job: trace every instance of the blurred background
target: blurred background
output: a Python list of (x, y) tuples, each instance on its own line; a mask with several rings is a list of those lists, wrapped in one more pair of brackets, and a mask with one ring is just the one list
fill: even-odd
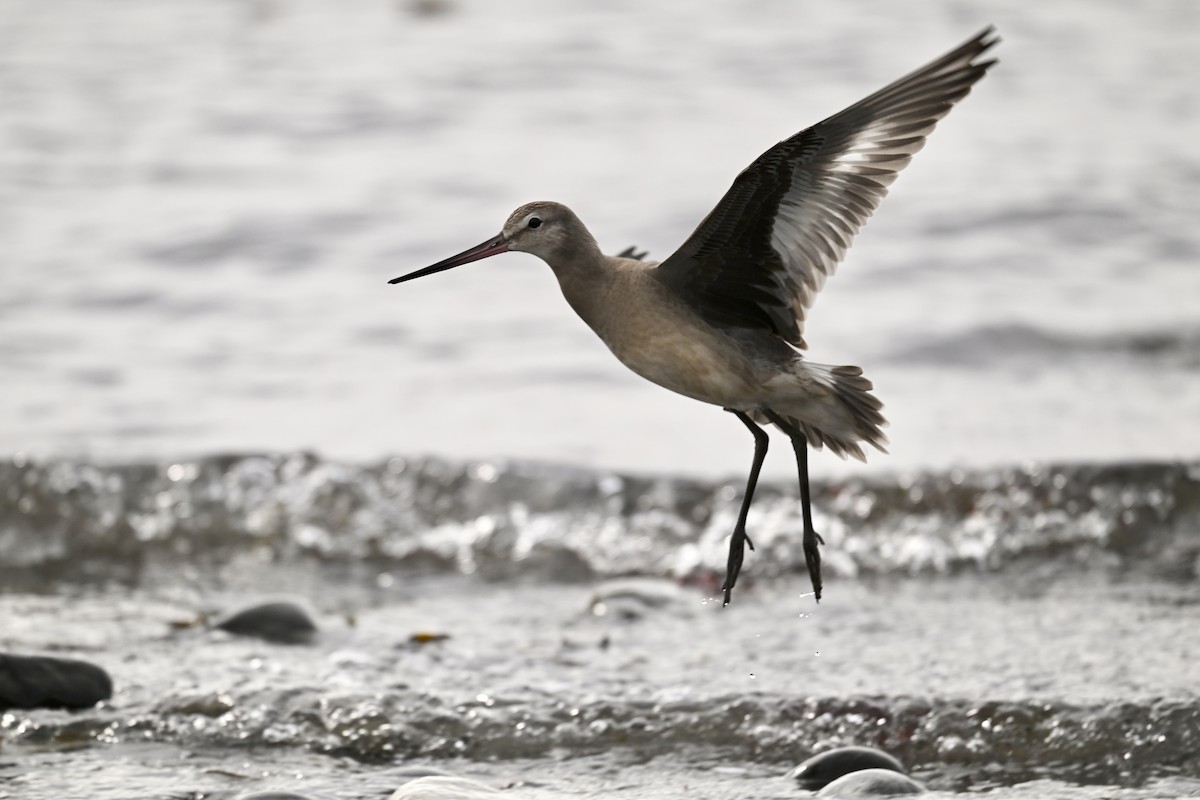
[[(1200, 102), (1200, 5), (1069, 0), (1033, 5), (946, 0), (924, 4), (759, 2), (554, 4), (473, 0), (175, 0), (0, 0), (0, 452), (119, 460), (310, 448), (330, 457), (372, 461), (394, 453), (530, 458), (637, 471), (717, 476), (742, 473), (751, 451), (744, 429), (718, 410), (669, 393), (627, 372), (565, 305), (548, 267), (516, 253), (398, 288), (385, 281), (492, 237), (513, 207), (536, 198), (573, 206), (609, 253), (635, 244), (661, 259), (681, 243), (745, 165), (770, 145), (846, 106), (994, 23), (1000, 28), (999, 65), (947, 119), (901, 178), (815, 306), (806, 331), (814, 361), (862, 365), (887, 407), (893, 456), (873, 458), (870, 469), (1055, 460), (1138, 460), (1200, 454)], [(858, 467), (821, 455), (812, 464), (817, 475)], [(790, 475), (790, 459), (774, 454), (767, 471)]]

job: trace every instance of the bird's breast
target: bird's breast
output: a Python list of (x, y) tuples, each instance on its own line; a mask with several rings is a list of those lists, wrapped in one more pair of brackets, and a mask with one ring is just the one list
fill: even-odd
[(652, 278), (651, 269), (641, 262), (611, 259), (587, 270), (556, 269), (562, 291), (571, 306), (623, 364), (640, 376), (667, 389), (698, 400), (730, 408), (751, 409), (759, 406), (762, 383), (768, 378), (728, 335), (704, 322), (662, 284)]
[(646, 304), (640, 308), (627, 308), (620, 324), (600, 334), (619, 360), (634, 372), (652, 382), (678, 393), (701, 401), (732, 408), (747, 408), (755, 405), (756, 389), (762, 382), (734, 344), (721, 334), (688, 314), (672, 308)]

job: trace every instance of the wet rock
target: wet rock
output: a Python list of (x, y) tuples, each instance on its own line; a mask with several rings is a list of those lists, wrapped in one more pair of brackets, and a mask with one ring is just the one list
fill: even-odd
[(901, 763), (891, 755), (875, 748), (859, 746), (845, 746), (826, 751), (812, 757), (798, 765), (790, 774), (801, 788), (813, 791), (817, 791), (838, 778), (854, 772), (873, 769), (888, 770), (903, 774), (905, 770)]
[(888, 769), (872, 768), (849, 773), (828, 784), (815, 795), (820, 798), (837, 798), (844, 800), (918, 794), (926, 792), (924, 786), (906, 775)]
[(89, 707), (112, 696), (112, 681), (106, 670), (85, 661), (35, 656), (22, 656), (0, 653), (0, 710), (12, 708), (61, 708), (76, 709)]
[(609, 617), (625, 621), (637, 620), (655, 612), (682, 606), (686, 596), (674, 582), (656, 579), (617, 579), (598, 586), (589, 601), (589, 612), (595, 617)]
[(298, 604), (290, 601), (274, 601), (252, 605), (231, 613), (216, 623), (215, 627), (235, 635), (255, 637), (276, 643), (299, 644), (309, 642), (319, 630), (308, 612)]
[[(479, 798), (490, 800), (502, 792), (484, 784), (468, 779), (446, 776), (430, 776), (418, 778), (402, 786), (393, 793), (388, 800), (475, 800)], [(511, 793), (505, 795), (511, 797)]]

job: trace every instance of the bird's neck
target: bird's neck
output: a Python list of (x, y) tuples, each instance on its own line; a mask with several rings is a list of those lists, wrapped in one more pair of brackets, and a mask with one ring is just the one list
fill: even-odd
[(602, 323), (606, 316), (603, 311), (609, 303), (612, 287), (617, 273), (616, 260), (602, 254), (596, 242), (589, 236), (574, 241), (570, 252), (557, 254), (549, 263), (557, 278), (563, 295), (575, 312), (597, 333), (603, 336)]

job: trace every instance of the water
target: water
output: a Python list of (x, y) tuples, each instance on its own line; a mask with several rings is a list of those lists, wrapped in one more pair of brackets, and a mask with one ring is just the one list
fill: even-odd
[[(0, 442), (9, 451), (109, 459), (308, 447), (343, 459), (426, 452), (462, 458), (521, 457), (639, 471), (722, 476), (743, 470), (750, 444), (740, 424), (628, 374), (568, 309), (546, 267), (518, 254), (397, 288), (384, 281), (493, 236), (512, 207), (538, 197), (573, 205), (610, 253), (636, 242), (661, 258), (680, 243), (746, 164), (773, 142), (833, 112), (994, 22), (1002, 32), (1001, 64), (948, 119), (897, 184), (811, 312), (807, 335), (815, 361), (863, 365), (888, 408), (893, 468), (1046, 460), (1192, 457), (1200, 448), (1200, 326), (1198, 117), (1200, 13), (1193, 4), (1058, 3), (1034, 12), (949, 1), (902, 9), (853, 3), (813, 11), (791, 3), (692, 5), (615, 3), (592, 9), (546, 9), (543, 4), (448, 3), (443, 14), (392, 1), (337, 8), (318, 2), (181, 3), (3, 2), (0, 32), (0, 380), (20, 390), (0, 392)], [(769, 474), (788, 474), (788, 458), (768, 459)], [(832, 458), (816, 458), (817, 473), (845, 469)]]
[[(898, 755), (931, 787), (948, 793), (1039, 784), (1042, 794), (1069, 797), (1184, 797), (1198, 793), (1200, 706), (1193, 675), (1200, 519), (1200, 463), (938, 472), (818, 484), (816, 524), (826, 537), (827, 599), (818, 606), (807, 595), (795, 492), (767, 485), (749, 520), (757, 543), (731, 607), (721, 608), (717, 589), (738, 494), (733, 483), (629, 476), (528, 464), (394, 459), (368, 467), (296, 454), (112, 467), (62, 461), (0, 465), (0, 556), (7, 593), (0, 595), (0, 651), (68, 653), (106, 665), (118, 686), (113, 701), (84, 712), (13, 712), (0, 716), (0, 789), (16, 797), (49, 797), (85, 791), (92, 797), (231, 796), (243, 790), (293, 787), (319, 796), (368, 797), (399, 785), (414, 766), (474, 775), (497, 785), (523, 780), (531, 796), (607, 795), (617, 782), (650, 797), (787, 796), (786, 770), (813, 753), (844, 743), (876, 744)], [(281, 593), (312, 605), (323, 633), (309, 646), (270, 645), (209, 630), (214, 617), (240, 603)]]
[[(1200, 516), (1200, 273), (1198, 261), (1200, 11), (1192, 4), (1053, 3), (1019, 10), (948, 0), (918, 6), (630, 3), (566, 9), (529, 2), (128, 2), (0, 0), (0, 651), (58, 653), (99, 662), (113, 674), (118, 693), (94, 711), (0, 714), (0, 797), (223, 797), (285, 787), (320, 797), (380, 797), (423, 767), (478, 778), (518, 796), (795, 797), (784, 773), (812, 752), (843, 743), (877, 744), (897, 754), (937, 793), (1131, 800), (1200, 795), (1194, 670)], [(545, 265), (516, 254), (398, 288), (385, 281), (492, 236), (513, 206), (538, 197), (571, 204), (610, 253), (635, 243), (659, 257), (672, 251), (757, 153), (963, 40), (990, 22), (1001, 29), (1000, 64), (948, 118), (895, 187), (813, 309), (806, 331), (815, 360), (863, 365), (888, 409), (892, 453), (864, 467), (814, 455), (817, 526), (826, 539), (827, 599), (806, 598), (791, 458), (774, 451), (749, 524), (756, 544), (730, 609), (715, 600), (751, 443), (733, 419), (629, 375), (565, 306)], [(323, 632), (313, 645), (291, 648), (229, 638), (204, 623), (238, 603), (280, 593), (312, 605)], [(414, 644), (420, 632), (450, 634), (445, 642)]]

